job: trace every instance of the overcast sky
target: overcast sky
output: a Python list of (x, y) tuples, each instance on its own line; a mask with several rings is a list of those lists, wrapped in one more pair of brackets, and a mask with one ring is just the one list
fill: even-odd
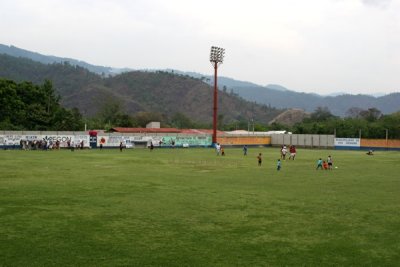
[(0, 0), (0, 43), (15, 46), (44, 54), (83, 60), (92, 64), (116, 67), (127, 67), (135, 69), (160, 69), (169, 68), (213, 75), (213, 70), (209, 61), (209, 52), (212, 44), (226, 49), (225, 61), (218, 70), (220, 75), (264, 85), (279, 84), (292, 90), (325, 94), (336, 92), (359, 93), (400, 92), (400, 0), (222, 0), (78, 0)]

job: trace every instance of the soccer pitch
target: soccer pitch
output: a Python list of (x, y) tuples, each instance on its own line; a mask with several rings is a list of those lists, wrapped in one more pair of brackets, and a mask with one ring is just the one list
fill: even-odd
[[(307, 150), (299, 148), (295, 161), (284, 160), (280, 172), (276, 170), (279, 148), (249, 148), (248, 156), (243, 156), (242, 149), (225, 149), (226, 156), (216, 156), (213, 149), (156, 149), (151, 152), (145, 149), (124, 150), (44, 151), (0, 151), (0, 266), (328, 266), (400, 266), (400, 152), (376, 152), (374, 156), (368, 156), (362, 151)], [(315, 170), (318, 158), (325, 158), (332, 155), (335, 168), (331, 171)], [(257, 166), (257, 153), (263, 153), (262, 167)]]

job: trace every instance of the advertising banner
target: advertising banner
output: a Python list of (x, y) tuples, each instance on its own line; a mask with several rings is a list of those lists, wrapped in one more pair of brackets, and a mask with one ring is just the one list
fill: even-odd
[(335, 148), (340, 149), (359, 149), (360, 147), (360, 138), (335, 138)]
[(193, 147), (202, 146), (207, 147), (205, 146), (210, 146), (212, 142), (212, 140), (211, 136), (166, 136), (162, 138), (162, 145), (166, 146), (170, 146), (174, 144), (174, 145), (178, 147), (182, 146), (189, 147)]
[(113, 135), (98, 135), (97, 138), (97, 147), (106, 147), (110, 148), (113, 147), (119, 147), (120, 143), (122, 142), (124, 146), (132, 143), (131, 140), (135, 139), (131, 136)]
[(112, 135), (98, 135), (97, 138), (97, 146), (108, 147), (118, 147), (121, 141), (124, 145), (127, 144), (144, 144), (148, 147), (152, 142), (154, 147), (168, 147), (172, 146), (179, 147), (200, 147), (198, 146), (206, 147), (211, 145), (212, 141), (211, 136), (148, 136), (150, 135), (142, 136), (134, 136)]
[(58, 141), (61, 147), (68, 147), (68, 143), (72, 145), (72, 144), (77, 145), (83, 142), (83, 147), (89, 147), (89, 135), (82, 134), (80, 135), (25, 135), (16, 134), (12, 135), (0, 135), (0, 146), (16, 148), (20, 147), (22, 143), (27, 144), (34, 144), (38, 142), (45, 142), (48, 144), (54, 144)]

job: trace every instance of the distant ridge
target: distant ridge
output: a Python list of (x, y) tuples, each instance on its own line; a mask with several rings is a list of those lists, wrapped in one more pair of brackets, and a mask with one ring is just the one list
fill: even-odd
[(7, 46), (0, 43), (0, 54), (5, 54), (16, 57), (27, 58), (45, 64), (60, 63), (67, 62), (73, 65), (79, 66), (87, 69), (90, 71), (100, 75), (107, 75), (105, 76), (114, 75), (128, 70), (130, 69), (121, 69), (109, 67), (92, 65), (86, 62), (74, 59), (54, 56), (43, 55), (39, 53), (26, 50), (13, 46)]
[[(223, 90), (224, 86), (228, 92), (232, 92), (247, 100), (273, 107), (281, 109), (301, 109), (307, 112), (312, 112), (318, 107), (327, 107), (335, 116), (345, 116), (348, 109), (352, 107), (358, 107), (364, 109), (372, 108), (374, 107), (380, 110), (384, 114), (388, 114), (396, 112), (400, 110), (400, 93), (397, 92), (385, 95), (379, 94), (375, 96), (371, 95), (362, 95), (364, 94), (353, 95), (341, 93), (325, 96), (314, 93), (307, 93), (297, 92), (276, 84), (269, 84), (265, 86), (258, 85), (250, 82), (240, 81), (223, 76), (218, 78), (219, 89)], [(204, 81), (212, 85), (213, 77), (209, 75), (202, 75), (198, 73), (175, 71), (174, 72), (198, 78), (205, 77)]]
[(256, 86), (250, 87), (235, 87), (231, 88), (235, 93), (248, 100), (278, 108), (293, 108), (302, 109), (308, 112), (313, 112), (318, 107), (326, 107), (330, 110), (332, 114), (339, 116), (345, 116), (347, 110), (353, 107), (358, 107), (362, 109), (375, 108), (379, 109), (384, 114), (388, 114), (396, 112), (400, 110), (400, 93), (393, 93), (379, 97), (376, 97), (368, 95), (351, 95), (347, 94), (335, 96), (325, 96), (309, 93), (300, 93), (288, 90), (286, 91), (279, 91), (268, 87)]
[[(237, 95), (249, 101), (280, 109), (285, 109), (296, 108), (305, 110), (307, 112), (312, 112), (318, 107), (326, 107), (335, 115), (344, 117), (348, 108), (357, 107), (364, 109), (373, 108), (377, 108), (384, 114), (396, 112), (400, 110), (400, 93), (398, 92), (385, 95), (377, 94), (377, 96), (365, 95), (352, 95), (339, 93), (334, 95), (324, 96), (313, 93), (304, 93), (293, 91), (277, 84), (270, 84), (266, 86), (262, 86), (250, 82), (237, 80), (227, 77), (219, 76), (218, 81), (219, 89), (229, 93)], [(107, 77), (133, 70), (91, 65), (83, 61), (67, 58), (41, 55), (41, 54), (18, 48), (14, 46), (8, 46), (0, 44), (0, 54), (7, 54), (15, 57), (26, 58), (45, 64), (60, 63), (67, 62), (72, 65), (82, 67), (103, 77)], [(168, 69), (164, 72), (197, 78), (209, 86), (213, 84), (213, 76), (192, 72), (187, 72), (176, 70)], [(146, 72), (157, 72), (161, 70), (152, 70)]]
[(265, 87), (267, 88), (279, 91), (290, 91), (290, 90), (280, 85), (272, 84), (270, 84)]

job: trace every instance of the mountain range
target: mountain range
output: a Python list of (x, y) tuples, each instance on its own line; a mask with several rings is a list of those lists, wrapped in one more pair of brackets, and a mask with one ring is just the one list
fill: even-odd
[[(219, 77), (218, 82), (220, 88), (226, 87), (228, 91), (232, 92), (247, 100), (273, 107), (281, 109), (302, 109), (307, 112), (313, 112), (319, 107), (327, 107), (334, 115), (342, 117), (346, 115), (346, 111), (353, 107), (364, 109), (375, 108), (379, 109), (384, 114), (389, 114), (400, 111), (400, 93), (398, 92), (385, 95), (375, 96), (363, 94), (354, 95), (342, 93), (338, 93), (327, 96), (323, 96), (315, 93), (306, 93), (293, 91), (277, 84), (271, 84), (264, 86), (259, 85), (249, 82), (239, 81), (226, 77)], [(192, 76), (197, 78), (201, 77), (209, 83), (213, 84), (213, 77), (190, 72), (184, 72), (174, 71), (176, 72)]]
[[(218, 77), (219, 89), (231, 94), (235, 94), (249, 101), (279, 109), (297, 108), (310, 112), (314, 111), (318, 107), (327, 107), (334, 115), (341, 116), (345, 116), (347, 110), (353, 107), (357, 107), (362, 109), (375, 108), (379, 109), (384, 114), (389, 114), (400, 110), (400, 93), (398, 92), (377, 97), (369, 95), (354, 95), (344, 94), (325, 96), (313, 93), (303, 93), (290, 90), (280, 85), (274, 84), (263, 86), (253, 83), (245, 81), (240, 81), (226, 77)], [(14, 57), (23, 58), (28, 58), (33, 61), (45, 64), (62, 63), (68, 62), (71, 66), (80, 66), (104, 78), (114, 76), (126, 72), (134, 71), (130, 69), (120, 69), (109, 67), (92, 65), (83, 61), (74, 59), (51, 56), (47, 56), (12, 46), (8, 46), (0, 44), (0, 54), (6, 54)], [(186, 72), (168, 69), (160, 71), (164, 73), (178, 74), (179, 76), (192, 77), (203, 82), (209, 86), (212, 85), (213, 77), (194, 72)], [(145, 73), (158, 72), (161, 70), (149, 70)]]
[(300, 93), (288, 90), (282, 91), (277, 91), (276, 89), (272, 89), (268, 86), (264, 87), (259, 86), (247, 87), (238, 87), (236, 86), (231, 89), (245, 99), (279, 108), (299, 108), (312, 113), (317, 107), (326, 107), (330, 110), (332, 114), (339, 116), (345, 116), (348, 110), (353, 107), (357, 107), (365, 110), (371, 108), (377, 108), (384, 114), (390, 114), (400, 110), (400, 93), (393, 93), (379, 97), (376, 97), (368, 95), (352, 95), (346, 94), (335, 96), (321, 96), (316, 94), (306, 93)]
[[(84, 116), (94, 116), (109, 104), (116, 103), (121, 106), (124, 112), (132, 115), (138, 112), (150, 112), (159, 113), (170, 118), (176, 114), (183, 114), (195, 122), (206, 123), (211, 123), (213, 106), (213, 88), (200, 80), (186, 75), (174, 74), (162, 71), (153, 72), (137, 71), (132, 71), (106, 77), (92, 72), (83, 67), (72, 65), (68, 62), (60, 63), (44, 64), (31, 59), (0, 54), (0, 77), (13, 80), (18, 82), (29, 81), (35, 84), (42, 84), (46, 79), (52, 81), (54, 88), (61, 97), (63, 106), (70, 108), (78, 108)], [(220, 91), (218, 101), (220, 121), (226, 123), (238, 121), (247, 121), (251, 119), (265, 124), (283, 111), (245, 100), (236, 95)]]
[(125, 71), (130, 69), (121, 69), (109, 67), (92, 65), (86, 62), (74, 59), (61, 57), (51, 56), (47, 55), (43, 55), (39, 53), (30, 51), (13, 46), (9, 46), (0, 44), (0, 54), (5, 54), (16, 57), (24, 58), (28, 58), (34, 61), (39, 62), (44, 64), (48, 64), (68, 62), (72, 65), (76, 65), (88, 69), (88, 70), (97, 74), (106, 76), (111, 75), (117, 74)]

